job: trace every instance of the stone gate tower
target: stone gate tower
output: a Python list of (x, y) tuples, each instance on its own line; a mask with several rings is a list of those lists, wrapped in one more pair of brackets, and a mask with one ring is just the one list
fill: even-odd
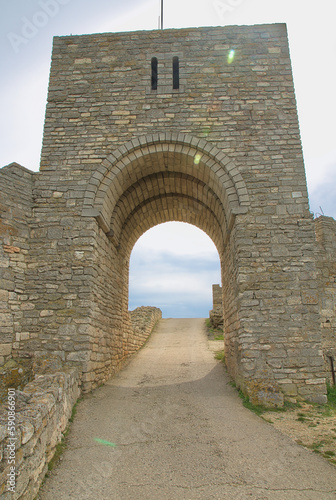
[(10, 275), (3, 288), (12, 297), (7, 311), (12, 353), (37, 352), (55, 352), (65, 361), (78, 363), (82, 371), (83, 389), (88, 390), (109, 377), (125, 357), (139, 347), (128, 318), (128, 278), (130, 253), (137, 239), (148, 229), (157, 224), (173, 220), (191, 223), (205, 231), (215, 243), (221, 260), (223, 293), (226, 364), (237, 384), (256, 401), (281, 403), (283, 396), (299, 396), (321, 402), (325, 401), (325, 377), (322, 360), (316, 277), (314, 224), (310, 213), (285, 24), (249, 27), (222, 27), (61, 37), (54, 40), (40, 172), (33, 174), (15, 165), (2, 169), (2, 183), (10, 185), (9, 211), (15, 206), (18, 215), (8, 231), (4, 252)]

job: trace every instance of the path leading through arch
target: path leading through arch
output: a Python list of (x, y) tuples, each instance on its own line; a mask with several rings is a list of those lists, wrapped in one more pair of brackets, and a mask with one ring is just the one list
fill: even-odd
[(127, 366), (104, 386), (87, 395), (80, 404), (61, 463), (46, 482), (40, 494), (40, 499), (148, 500), (219, 499), (286, 500), (290, 499), (315, 500), (334, 499), (336, 494), (336, 477), (334, 467), (320, 457), (294, 443), (258, 417), (243, 407), (237, 393), (230, 385), (222, 363), (216, 361), (209, 347), (202, 319), (166, 319), (160, 321), (148, 343), (131, 360)]

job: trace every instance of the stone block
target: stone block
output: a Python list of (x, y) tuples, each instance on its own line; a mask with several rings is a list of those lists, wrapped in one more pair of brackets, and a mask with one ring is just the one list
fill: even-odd
[(32, 437), (34, 433), (34, 428), (32, 424), (28, 422), (23, 422), (25, 423), (20, 424), (21, 435), (21, 439), (22, 445), (26, 444)]
[(87, 361), (91, 359), (91, 355), (89, 351), (81, 351), (77, 352), (71, 352), (66, 356), (66, 360), (69, 361), (83, 362)]
[(280, 388), (275, 381), (268, 381), (264, 379), (252, 379), (245, 382), (243, 391), (247, 393), (252, 404), (265, 406), (270, 408), (275, 407), (282, 407), (284, 403), (284, 395)]
[(302, 304), (307, 305), (313, 305), (318, 304), (318, 292), (313, 290), (309, 291), (303, 291), (302, 294)]
[(278, 381), (278, 383), (281, 388), (281, 389), (285, 395), (286, 396), (294, 397), (297, 396), (298, 392), (298, 390), (296, 384), (284, 382)]
[(7, 356), (11, 354), (12, 350), (12, 344), (0, 344), (0, 355), (3, 356)]

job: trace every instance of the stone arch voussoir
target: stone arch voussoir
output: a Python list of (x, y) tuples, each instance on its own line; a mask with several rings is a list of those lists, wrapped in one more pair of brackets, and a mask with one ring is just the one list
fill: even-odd
[(138, 137), (133, 139), (117, 149), (107, 157), (92, 175), (86, 190), (83, 205), (82, 216), (94, 216), (106, 234), (110, 229), (110, 216), (116, 202), (128, 187), (125, 178), (130, 179), (134, 173), (132, 167), (136, 161), (145, 171), (147, 157), (156, 155), (161, 159), (169, 155), (183, 158), (180, 162), (193, 160), (199, 155), (197, 161), (206, 167), (209, 172), (209, 186), (217, 182), (225, 188), (226, 198), (222, 203), (227, 213), (234, 215), (241, 213), (246, 213), (250, 203), (247, 189), (243, 178), (233, 161), (215, 146), (203, 139), (197, 138), (187, 134), (165, 132)]

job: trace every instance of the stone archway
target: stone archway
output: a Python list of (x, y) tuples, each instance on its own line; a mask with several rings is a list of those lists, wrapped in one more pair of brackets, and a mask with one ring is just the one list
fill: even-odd
[[(164, 177), (185, 179), (189, 183), (193, 181), (201, 188), (207, 185), (207, 189), (212, 191), (213, 199), (223, 206), (223, 213), (227, 231), (231, 223), (231, 217), (240, 213), (246, 213), (249, 205), (249, 197), (244, 180), (232, 161), (213, 145), (206, 141), (185, 134), (164, 133), (136, 138), (108, 156), (89, 181), (84, 200), (82, 216), (95, 216), (101, 228), (107, 233), (115, 235), (113, 226), (116, 222), (118, 209), (114, 212), (116, 206), (121, 197), (129, 195), (143, 189), (138, 205), (145, 201), (148, 188), (147, 184), (156, 178), (164, 183)], [(190, 191), (178, 193), (177, 189), (176, 195), (197, 199), (196, 195), (190, 196)], [(136, 184), (138, 180), (142, 180), (142, 186)], [(203, 202), (208, 200), (202, 195)], [(163, 189), (162, 185), (160, 195)]]
[[(265, 239), (258, 243), (252, 252), (251, 231), (258, 229), (255, 216), (249, 214), (251, 203), (246, 183), (232, 161), (210, 143), (184, 134), (163, 133), (134, 139), (108, 156), (88, 182), (81, 216), (96, 218), (99, 228), (98, 247), (105, 250), (99, 256), (106, 270), (98, 278), (99, 286), (95, 291), (97, 317), (110, 318), (103, 328), (111, 334), (102, 334), (106, 348), (98, 364), (93, 362), (88, 374), (92, 378), (92, 368), (97, 375), (97, 366), (104, 364), (103, 379), (114, 371), (121, 360), (139, 347), (134, 341), (128, 315), (128, 287), (129, 259), (134, 244), (143, 233), (155, 225), (169, 221), (181, 221), (190, 223), (205, 231), (216, 245), (220, 258), (222, 272), (226, 367), (238, 385), (255, 401), (270, 404), (282, 404), (284, 394), (290, 394), (307, 393), (306, 383), (316, 385), (309, 374), (303, 381), (302, 370), (308, 360), (318, 355), (315, 344), (307, 342), (307, 358), (300, 357), (297, 344), (291, 338), (291, 320), (287, 321), (287, 315), (281, 315), (284, 307), (276, 297), (284, 297), (283, 284), (269, 284), (267, 280), (283, 281), (284, 268), (272, 265), (272, 259), (263, 256)], [(284, 235), (274, 237), (275, 242), (284, 243)], [(107, 305), (105, 297), (111, 297)]]
[(234, 235), (235, 219), (239, 214), (246, 214), (249, 206), (249, 196), (244, 180), (232, 162), (214, 146), (204, 141), (182, 134), (166, 134), (142, 137), (125, 145), (117, 151), (108, 156), (98, 171), (93, 174), (87, 188), (82, 216), (95, 217), (105, 238), (109, 241), (109, 252), (114, 265), (116, 284), (105, 285), (114, 299), (114, 310), (121, 312), (117, 322), (117, 330), (123, 333), (123, 341), (118, 343), (121, 358), (132, 351), (132, 333), (127, 319), (129, 259), (134, 244), (143, 233), (155, 225), (170, 221), (178, 221), (190, 223), (203, 230), (212, 240), (217, 248), (221, 260), (223, 291), (223, 301), (226, 305), (225, 324), (228, 339), (226, 348), (227, 362), (234, 375), (238, 368), (235, 358), (235, 344), (238, 331), (238, 296), (236, 282), (237, 267), (236, 260), (236, 244)]

